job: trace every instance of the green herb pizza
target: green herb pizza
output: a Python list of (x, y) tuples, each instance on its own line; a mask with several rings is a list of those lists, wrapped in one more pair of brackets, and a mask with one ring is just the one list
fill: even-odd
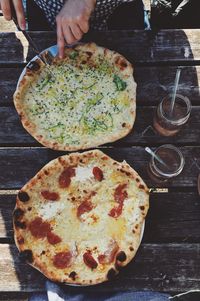
[(136, 84), (133, 78), (133, 69), (131, 64), (121, 55), (115, 52), (99, 46), (93, 43), (82, 44), (72, 48), (65, 48), (65, 59), (54, 58), (50, 66), (46, 66), (39, 58), (34, 61), (31, 68), (27, 67), (14, 95), (14, 103), (23, 125), (26, 130), (37, 140), (44, 145), (51, 148), (59, 150), (71, 150), (86, 149), (91, 147), (95, 147), (101, 144), (112, 142), (125, 136), (131, 131), (135, 120), (136, 98)]

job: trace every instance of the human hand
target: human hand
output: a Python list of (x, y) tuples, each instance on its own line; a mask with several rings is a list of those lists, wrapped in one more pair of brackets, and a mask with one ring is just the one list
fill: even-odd
[[(26, 24), (24, 10), (22, 2), (22, 0), (11, 0), (13, 4), (14, 9), (15, 9), (17, 20), (19, 25), (22, 30), (25, 30), (26, 26)], [(8, 0), (0, 0), (0, 6), (1, 8), (5, 19), (8, 20), (8, 21), (12, 19), (11, 6), (10, 1)]]
[(62, 58), (64, 54), (64, 46), (66, 41), (68, 44), (72, 44), (77, 41), (81, 39), (84, 33), (88, 32), (89, 28), (89, 19), (93, 10), (95, 9), (96, 0), (67, 0), (62, 9), (56, 18), (57, 28), (57, 41), (59, 52), (59, 57)]

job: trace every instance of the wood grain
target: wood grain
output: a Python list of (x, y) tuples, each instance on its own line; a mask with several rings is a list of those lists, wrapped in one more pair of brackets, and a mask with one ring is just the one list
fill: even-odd
[(16, 30), (17, 30), (17, 29), (13, 21), (6, 21), (4, 17), (0, 15), (0, 27), (1, 31), (8, 32), (12, 32)]
[[(200, 239), (200, 199), (196, 191), (194, 192), (180, 192), (158, 193), (151, 194), (150, 199), (150, 209), (146, 221), (145, 232), (143, 242), (147, 243), (180, 242), (180, 243), (187, 242), (198, 242)], [(0, 195), (0, 241), (13, 241), (12, 213), (15, 206), (16, 195)]]
[[(93, 41), (100, 45), (116, 50), (126, 56), (131, 62), (144, 63), (150, 63), (161, 62), (172, 63), (176, 61), (183, 61), (187, 63), (195, 62), (200, 60), (200, 50), (199, 39), (200, 29), (188, 29), (182, 30), (178, 29), (176, 30), (161, 30), (157, 32), (137, 30), (129, 31), (118, 31), (96, 32), (92, 32), (85, 36), (84, 41)], [(29, 48), (26, 40), (21, 33), (12, 32), (14, 33), (0, 33), (0, 41), (1, 45), (0, 52), (0, 63), (23, 63), (35, 55)], [(41, 50), (52, 45), (56, 44), (56, 32), (29, 32)]]
[[(177, 291), (177, 292), (186, 291), (191, 289), (198, 289), (200, 284), (200, 264), (199, 260), (200, 252), (200, 244), (142, 244), (134, 260), (125, 268), (121, 271), (120, 275), (110, 282), (88, 288), (70, 288), (70, 290), (77, 293), (81, 291), (92, 291), (96, 293), (99, 291), (115, 291), (132, 289), (137, 290), (141, 289), (145, 290), (149, 289), (157, 291), (166, 291), (170, 292)], [(0, 259), (2, 270), (7, 271), (0, 275), (0, 291), (43, 291), (45, 278), (37, 271), (26, 264), (21, 262), (18, 257), (18, 252), (15, 246), (14, 246), (4, 244), (0, 246)]]
[(23, 293), (19, 292), (11, 292), (7, 293), (1, 292), (0, 299), (0, 301), (28, 301), (31, 296), (31, 293), (21, 292)]
[[(60, 155), (64, 155), (64, 152), (58, 152), (44, 148), (24, 148), (26, 149), (15, 147), (17, 148), (0, 148), (0, 189), (19, 189), (47, 163), (51, 160), (56, 158)], [(126, 160), (142, 177), (150, 187), (155, 187), (159, 186), (150, 179), (147, 173), (147, 167), (149, 160), (149, 154), (146, 153), (143, 147), (111, 148), (101, 148), (102, 151), (119, 161)], [(172, 180), (169, 183), (161, 184), (168, 187), (197, 187), (197, 177), (199, 172), (200, 160), (200, 147), (183, 147), (181, 149), (185, 158), (186, 163), (183, 172), (177, 177)]]
[[(136, 66), (134, 69), (134, 77), (137, 83), (137, 93), (136, 97), (137, 101), (137, 105), (157, 105), (165, 95), (172, 92), (174, 84), (176, 69), (177, 71), (177, 66), (175, 67), (166, 66), (162, 67), (140, 67)], [(193, 105), (200, 105), (200, 91), (199, 87), (200, 77), (200, 66), (193, 67), (181, 66), (182, 68), (178, 89), (178, 93), (187, 96), (191, 101)], [(0, 105), (8, 105), (13, 103), (13, 94), (16, 88), (17, 82), (23, 67), (19, 68), (0, 68)]]
[[(186, 144), (191, 145), (198, 145), (200, 136), (200, 107), (193, 107), (191, 116), (189, 121), (182, 129), (178, 134), (173, 137), (164, 137), (157, 134), (153, 127), (153, 117), (156, 111), (156, 107), (143, 107), (137, 107), (136, 120), (133, 129), (130, 134), (126, 137), (115, 142), (111, 145), (126, 147), (124, 146), (143, 145), (157, 145), (165, 143), (173, 143), (185, 145)], [(23, 127), (16, 111), (15, 108), (7, 107), (0, 107), (0, 146), (10, 146), (17, 145), (38, 146), (40, 145)]]
[[(153, 193), (150, 198), (150, 209), (147, 217), (143, 242), (134, 261), (129, 264), (113, 282), (85, 289), (69, 288), (76, 293), (88, 290), (93, 292), (104, 291), (114, 291), (131, 289), (136, 290), (150, 290), (170, 292), (181, 292), (192, 289), (200, 289), (200, 201), (197, 192), (197, 177), (200, 171), (200, 92), (199, 88), (200, 76), (200, 46), (199, 41), (200, 29), (194, 30), (160, 30), (159, 32), (135, 31), (92, 32), (85, 36), (85, 41), (94, 41), (98, 44), (120, 52), (128, 58), (134, 65), (134, 76), (137, 83), (137, 119), (132, 133), (122, 140), (110, 145), (100, 148), (106, 153), (118, 161), (126, 160), (144, 179), (150, 188), (159, 186), (150, 180), (146, 170), (149, 160), (149, 156), (144, 150), (144, 146), (149, 145), (155, 146), (166, 143), (172, 143), (180, 146), (186, 161), (185, 169), (180, 176), (162, 186), (169, 188), (169, 193)], [(35, 55), (30, 49), (27, 41), (20, 32), (0, 33), (0, 181), (0, 268), (4, 272), (0, 274), (0, 301), (25, 301), (31, 291), (43, 291), (45, 278), (37, 271), (20, 261), (18, 257), (18, 252), (13, 243), (12, 218), (12, 211), (15, 205), (15, 193), (7, 193), (1, 189), (19, 189), (46, 163), (64, 153), (54, 151), (41, 147), (22, 127), (12, 103), (12, 98), (18, 78), (25, 63)], [(172, 138), (160, 137), (153, 132), (151, 125), (155, 107), (166, 94), (172, 91), (177, 66), (183, 66), (181, 74), (178, 92), (189, 97), (193, 105), (192, 115), (188, 124), (178, 135)], [(41, 50), (56, 43), (56, 32), (32, 32), (31, 35)]]

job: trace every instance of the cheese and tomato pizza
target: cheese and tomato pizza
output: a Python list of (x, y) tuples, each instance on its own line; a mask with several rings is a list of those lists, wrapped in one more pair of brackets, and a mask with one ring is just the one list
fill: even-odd
[(128, 264), (135, 255), (140, 243), (143, 223), (148, 210), (149, 202), (149, 190), (141, 178), (125, 161), (121, 163), (114, 160), (99, 150), (95, 150), (82, 153), (77, 153), (61, 156), (46, 165), (19, 191), (13, 216), (15, 242), (22, 256), (29, 263), (51, 280), (70, 284), (87, 285), (93, 285), (110, 279), (119, 272), (120, 268)]
[(24, 128), (37, 140), (42, 144), (50, 148), (60, 150), (73, 150), (86, 149), (91, 147), (95, 147), (101, 144), (112, 142), (125, 136), (131, 131), (135, 120), (136, 102), (136, 84), (133, 78), (133, 69), (131, 64), (121, 55), (113, 51), (100, 47), (93, 43), (78, 45), (73, 48), (65, 48), (65, 59), (53, 58), (51, 65), (45, 65), (39, 58), (29, 64), (18, 85), (14, 97), (14, 103)]

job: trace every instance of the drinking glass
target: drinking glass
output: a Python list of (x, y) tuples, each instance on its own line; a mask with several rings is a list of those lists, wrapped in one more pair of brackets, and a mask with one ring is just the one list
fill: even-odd
[(179, 94), (176, 95), (173, 111), (171, 113), (172, 94), (169, 94), (164, 98), (158, 106), (153, 120), (153, 125), (155, 129), (160, 135), (167, 136), (171, 136), (175, 135), (188, 120), (191, 112), (191, 105), (190, 100), (186, 97)]
[[(149, 175), (153, 181), (158, 182), (164, 182), (174, 177), (175, 177), (181, 173), (184, 167), (185, 161), (183, 156), (180, 150), (176, 147), (170, 144), (166, 144), (157, 148), (150, 160), (148, 167), (148, 171)], [(160, 159), (156, 159), (156, 158), (156, 157)]]

